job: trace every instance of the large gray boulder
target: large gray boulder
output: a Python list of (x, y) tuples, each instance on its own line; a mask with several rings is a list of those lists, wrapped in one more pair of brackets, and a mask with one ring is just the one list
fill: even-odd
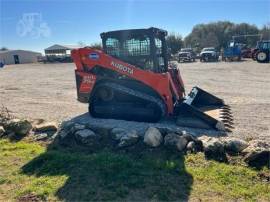
[(119, 140), (129, 132), (125, 129), (116, 127), (117, 128), (113, 128), (110, 133), (111, 134), (111, 138), (115, 141), (121, 141)]
[(59, 129), (60, 127), (60, 130), (70, 131), (72, 128), (76, 123), (74, 121), (68, 120), (66, 121), (64, 121), (61, 123)]
[(200, 152), (203, 151), (203, 144), (201, 140), (200, 140), (196, 137), (192, 135), (187, 133), (186, 131), (182, 131), (182, 137), (183, 137), (188, 141), (187, 148), (186, 146), (187, 151), (191, 152), (192, 153)]
[(58, 136), (60, 140), (63, 140), (69, 136), (69, 131), (62, 129), (60, 130), (56, 133), (57, 135), (55, 136)]
[(261, 168), (265, 166), (269, 168), (270, 166), (270, 144), (264, 141), (258, 140), (254, 140), (250, 142), (249, 141), (249, 146), (242, 151), (242, 154), (244, 154), (244, 160), (250, 167)]
[(188, 140), (184, 137), (174, 133), (169, 133), (171, 134), (167, 134), (164, 139), (164, 145), (168, 148), (176, 151), (180, 151), (181, 152), (185, 150), (187, 143), (188, 145)]
[(118, 147), (122, 148), (123, 147), (131, 146), (137, 143), (139, 139), (139, 135), (138, 135), (136, 130), (129, 130), (131, 131), (121, 128), (113, 128), (110, 133), (112, 140), (116, 142)]
[(43, 123), (35, 125), (34, 130), (37, 132), (43, 132), (52, 131), (56, 131), (58, 127), (58, 124), (55, 122), (43, 122)]
[(222, 142), (222, 141), (217, 138), (212, 138), (205, 142), (204, 143), (204, 151), (206, 159), (212, 159), (221, 162), (227, 162), (227, 159), (224, 146)]
[(89, 129), (82, 129), (84, 130), (79, 130), (75, 132), (75, 135), (74, 133), (76, 139), (78, 143), (86, 146), (94, 146), (99, 143), (100, 137), (91, 130)]
[(53, 140), (57, 136), (60, 141), (60, 142), (65, 144), (73, 139), (75, 139), (74, 138), (76, 131), (82, 130), (86, 128), (85, 125), (79, 124), (72, 121), (63, 121), (60, 125), (60, 126), (57, 133), (54, 135)]
[(86, 129), (86, 126), (81, 124), (75, 123), (69, 128), (64, 129), (70, 134), (72, 135), (73, 134), (77, 131)]
[(197, 139), (201, 141), (203, 143), (203, 147), (205, 147), (207, 145), (207, 141), (208, 142), (213, 138), (206, 135), (203, 135), (197, 138)]
[(264, 150), (260, 151), (254, 151), (249, 153), (245, 156), (244, 160), (250, 167), (261, 168), (265, 166), (268, 168), (270, 168), (270, 151)]
[(87, 127), (85, 125), (77, 123), (75, 123), (72, 128), (76, 131), (85, 129)]
[(81, 142), (75, 138), (75, 134), (70, 133), (70, 130), (67, 130), (67, 128), (62, 128), (60, 127), (58, 131), (52, 136), (49, 138), (52, 140), (56, 140), (54, 141), (60, 144), (60, 145), (69, 146), (71, 147), (77, 145), (79, 141), (80, 144)]
[(32, 127), (31, 123), (27, 120), (15, 119), (11, 119), (13, 120), (9, 120), (6, 127), (8, 131), (14, 132), (15, 134), (20, 136), (24, 136), (29, 133), (32, 128)]
[(35, 134), (35, 138), (33, 138), (37, 141), (43, 141), (48, 139), (48, 134), (46, 133), (41, 133), (39, 134)]
[(120, 138), (120, 143), (119, 141), (118, 147), (125, 147), (135, 145), (133, 144), (137, 143), (138, 139), (139, 139), (139, 135), (138, 135), (136, 130), (132, 130), (128, 132)]
[(235, 138), (224, 138), (223, 140), (226, 153), (227, 152), (233, 154), (237, 154), (241, 152), (246, 148), (248, 147), (248, 143), (245, 141), (241, 139)]
[(143, 140), (145, 144), (151, 147), (157, 147), (161, 144), (163, 140), (163, 136), (162, 135), (158, 129), (154, 127), (149, 127), (146, 131), (144, 136), (144, 140)]
[(192, 153), (196, 153), (197, 152), (197, 148), (195, 142), (194, 141), (190, 141), (190, 143), (189, 141), (186, 147), (187, 151)]

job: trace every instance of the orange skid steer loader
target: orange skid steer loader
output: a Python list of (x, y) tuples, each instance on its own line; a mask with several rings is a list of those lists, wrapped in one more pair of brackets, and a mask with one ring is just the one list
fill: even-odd
[(166, 44), (167, 31), (156, 28), (150, 28), (148, 29), (137, 29), (106, 32), (101, 34), (103, 50), (99, 50), (88, 47), (72, 50), (72, 58), (76, 65), (76, 79), (78, 100), (85, 103), (89, 103), (89, 112), (93, 117), (117, 119), (148, 122), (158, 122), (162, 117), (172, 116), (177, 119), (177, 124), (183, 126), (220, 130), (224, 131), (232, 128), (232, 118), (229, 106), (225, 105), (223, 100), (195, 86), (187, 96), (185, 96), (184, 84), (179, 71), (175, 65), (169, 63), (168, 58), (168, 50)]

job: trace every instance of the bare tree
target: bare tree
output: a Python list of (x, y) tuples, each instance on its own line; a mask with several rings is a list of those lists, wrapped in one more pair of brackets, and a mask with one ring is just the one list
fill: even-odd
[(102, 44), (100, 43), (93, 43), (89, 46), (92, 48), (93, 48), (97, 49), (102, 50)]
[(85, 47), (86, 45), (87, 44), (82, 41), (79, 41), (77, 44), (81, 47)]
[(178, 34), (172, 33), (171, 33), (167, 36), (166, 40), (168, 47), (169, 48), (170, 48), (172, 54), (174, 54), (178, 52), (181, 48), (183, 45), (183, 43), (182, 36)]

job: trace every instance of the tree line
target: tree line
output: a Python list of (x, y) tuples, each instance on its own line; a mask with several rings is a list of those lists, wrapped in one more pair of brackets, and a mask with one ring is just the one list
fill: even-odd
[[(202, 48), (207, 47), (214, 47), (219, 50), (223, 48), (227, 47), (228, 42), (232, 39), (233, 36), (262, 34), (262, 37), (258, 36), (236, 37), (235, 40), (240, 43), (246, 44), (248, 48), (249, 47), (255, 47), (257, 43), (260, 39), (266, 40), (270, 40), (270, 23), (268, 23), (260, 29), (255, 25), (253, 25), (246, 23), (242, 23), (238, 24), (227, 21), (220, 21), (211, 23), (203, 24), (198, 24), (194, 26), (190, 34), (184, 38), (179, 34), (173, 32), (168, 35), (166, 39), (167, 45), (171, 53), (175, 54), (180, 51), (180, 49), (184, 47), (193, 48), (198, 53)], [(101, 49), (102, 47), (101, 43), (95, 43), (90, 45), (90, 47)], [(81, 45), (81, 42), (78, 43)]]
[[(225, 48), (230, 40), (232, 40), (233, 36), (257, 34), (261, 34), (263, 40), (270, 40), (270, 23), (265, 24), (260, 30), (256, 25), (252, 25), (247, 23), (242, 23), (238, 24), (227, 21), (219, 21), (211, 23), (203, 24), (198, 24), (194, 26), (190, 34), (183, 38), (180, 34), (174, 33), (170, 33), (167, 37), (167, 44), (170, 49), (172, 54), (177, 53), (181, 48), (185, 47), (189, 47), (194, 48), (195, 51), (199, 52), (202, 48), (207, 47), (214, 47), (218, 49)], [(258, 40), (260, 40), (260, 36), (253, 37), (237, 37), (236, 40), (237, 42), (245, 44), (249, 47), (255, 47)], [(94, 43), (89, 46), (100, 50), (102, 47), (101, 43)], [(77, 43), (82, 46), (87, 46), (82, 41)], [(7, 50), (7, 47), (1, 47), (0, 51)]]
[(167, 44), (173, 54), (177, 53), (182, 47), (191, 47), (198, 51), (205, 47), (214, 47), (218, 49), (225, 48), (230, 40), (232, 40), (233, 36), (261, 34), (262, 37), (258, 36), (246, 36), (236, 37), (235, 40), (240, 43), (246, 44), (248, 48), (249, 47), (255, 47), (257, 42), (261, 39), (266, 40), (270, 40), (270, 23), (268, 23), (260, 29), (257, 26), (246, 23), (242, 23), (238, 24), (227, 21), (221, 21), (205, 24), (199, 24), (194, 26), (190, 34), (184, 38), (180, 35), (175, 33), (170, 33), (167, 38)]

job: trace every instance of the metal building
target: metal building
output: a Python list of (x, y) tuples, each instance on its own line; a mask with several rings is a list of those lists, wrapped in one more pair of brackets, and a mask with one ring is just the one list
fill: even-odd
[(5, 64), (17, 64), (30, 63), (34, 63), (38, 61), (38, 57), (42, 56), (41, 55), (41, 53), (25, 50), (7, 50), (3, 51), (0, 51), (0, 62), (4, 63)]
[(71, 55), (71, 51), (74, 49), (80, 48), (82, 46), (70, 45), (60, 45), (56, 44), (49, 47), (44, 50), (47, 62), (72, 62)]
[(82, 46), (70, 45), (60, 45), (56, 44), (54, 45), (49, 47), (45, 49), (45, 55), (48, 56), (70, 56), (71, 52), (71, 50), (76, 49), (81, 47)]

